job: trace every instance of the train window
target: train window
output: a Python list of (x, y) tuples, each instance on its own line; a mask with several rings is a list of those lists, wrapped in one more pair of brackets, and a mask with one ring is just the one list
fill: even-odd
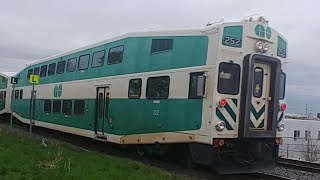
[(78, 70), (83, 70), (87, 69), (89, 65), (89, 61), (90, 55), (88, 54), (86, 55), (80, 56), (79, 59), (78, 66)]
[(114, 64), (121, 63), (123, 58), (124, 45), (123, 47), (123, 45), (121, 46), (114, 47), (109, 49), (108, 58), (108, 64)]
[(239, 90), (240, 76), (240, 66), (237, 64), (231, 63), (227, 63), (223, 62), (219, 65), (218, 84), (218, 92), (222, 94), (230, 94), (234, 95), (238, 94)]
[(173, 39), (152, 39), (151, 49), (151, 53), (154, 53), (167, 51), (172, 50), (173, 46)]
[(189, 88), (189, 99), (194, 99), (203, 98), (203, 97), (205, 93), (205, 87), (206, 77), (204, 76), (204, 72), (197, 72), (193, 73), (190, 73)]
[(40, 71), (40, 67), (36, 67), (34, 70), (34, 74), (33, 72), (34, 75), (39, 75)]
[(54, 75), (55, 74), (56, 64), (57, 63), (53, 63), (49, 65), (48, 70), (48, 76)]
[(294, 130), (294, 140), (297, 140), (300, 136), (300, 131), (298, 130)]
[(63, 114), (67, 115), (71, 115), (72, 107), (72, 101), (70, 100), (64, 100), (63, 103), (62, 110)]
[(77, 59), (75, 58), (71, 58), (73, 59), (69, 59), (67, 63), (67, 66), (66, 71), (69, 72), (74, 72), (76, 68)]
[(19, 93), (19, 98), (22, 99), (23, 99), (23, 89), (21, 89)]
[(0, 100), (4, 100), (3, 95), (3, 91), (1, 91), (0, 94)]
[(44, 112), (49, 113), (51, 112), (51, 100), (45, 100), (44, 103)]
[(141, 95), (141, 93), (142, 79), (140, 78), (136, 79), (131, 79), (129, 82), (128, 97), (130, 99), (139, 99)]
[(19, 98), (19, 90), (15, 90), (15, 100), (18, 100)]
[(257, 98), (260, 98), (262, 96), (263, 88), (263, 83), (264, 73), (262, 68), (258, 67), (257, 66), (254, 70), (254, 79), (253, 92), (253, 96)]
[(85, 101), (83, 100), (75, 100), (74, 105), (74, 114), (77, 115), (84, 115), (85, 105)]
[(147, 83), (146, 95), (147, 99), (167, 99), (169, 95), (169, 91), (170, 77), (168, 76), (162, 76), (160, 77), (154, 77), (148, 78)]
[(102, 51), (94, 52), (92, 59), (92, 63), (91, 66), (92, 68), (97, 67), (103, 66), (104, 64), (105, 55), (105, 51), (104, 50)]
[(58, 61), (56, 72), (58, 74), (63, 74), (65, 70), (65, 61), (60, 61), (59, 63)]
[(60, 113), (61, 111), (61, 101), (59, 100), (54, 100), (53, 103), (53, 113)]
[(285, 97), (285, 90), (286, 78), (286, 74), (285, 73), (281, 73), (280, 78), (280, 90), (279, 97), (282, 101)]
[(1, 77), (1, 82), (6, 82), (6, 78), (5, 77)]
[(40, 75), (40, 77), (45, 77), (47, 73), (47, 65), (43, 65), (45, 66), (41, 66)]
[(34, 74), (33, 73), (33, 69), (30, 69), (28, 70), (27, 79), (30, 79), (30, 75)]
[(6, 100), (6, 90), (5, 92), (4, 90), (3, 95), (4, 100)]

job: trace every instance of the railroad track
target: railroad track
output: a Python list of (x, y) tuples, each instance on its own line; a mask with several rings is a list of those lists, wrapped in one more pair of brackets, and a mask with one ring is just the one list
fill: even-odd
[(283, 158), (279, 158), (277, 162), (278, 165), (283, 167), (287, 167), (295, 169), (297, 169), (310, 172), (314, 172), (319, 173), (320, 171), (320, 165), (319, 163), (315, 163), (302, 161), (289, 159)]
[[(180, 164), (171, 161), (149, 157), (141, 157), (134, 153), (133, 154), (134, 149), (129, 149), (124, 150), (113, 144), (97, 141), (92, 140), (94, 139), (87, 138), (65, 133), (39, 127), (33, 127), (33, 136), (36, 138), (44, 138), (50, 141), (66, 142), (80, 149), (88, 151), (92, 151), (129, 159), (153, 166), (169, 172), (183, 176), (189, 179), (202, 179), (200, 180), (212, 179), (241, 180), (241, 179), (246, 180), (269, 180), (273, 179), (278, 180), (291, 180), (291, 179), (274, 175), (262, 173), (243, 174), (223, 175), (219, 175), (214, 173), (209, 169), (204, 168), (195, 170), (184, 167)], [(29, 126), (18, 121), (13, 124), (13, 130), (28, 135)], [(10, 129), (9, 122), (3, 116), (0, 120), (0, 127)]]

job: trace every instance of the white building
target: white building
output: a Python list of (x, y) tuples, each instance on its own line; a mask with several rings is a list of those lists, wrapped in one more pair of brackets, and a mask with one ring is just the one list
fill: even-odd
[(285, 125), (283, 144), (280, 147), (279, 153), (280, 157), (302, 160), (307, 161), (318, 162), (320, 163), (320, 120), (303, 119), (305, 120), (299, 119), (285, 119), (284, 123)]

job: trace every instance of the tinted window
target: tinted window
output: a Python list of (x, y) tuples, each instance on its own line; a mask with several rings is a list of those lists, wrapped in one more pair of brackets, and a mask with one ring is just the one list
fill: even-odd
[(169, 76), (162, 76), (160, 77), (156, 77), (148, 78), (147, 83), (147, 88), (146, 97), (149, 99), (164, 99), (168, 98), (169, 94), (169, 88), (170, 80)]
[(23, 89), (20, 90), (19, 98), (22, 99), (23, 99)]
[(16, 100), (19, 99), (19, 90), (15, 90), (15, 98)]
[(40, 67), (38, 67), (34, 69), (34, 73), (32, 74), (36, 75), (39, 75), (40, 73)]
[(3, 91), (1, 91), (0, 94), (0, 100), (4, 100), (3, 93)]
[(54, 100), (53, 103), (53, 112), (56, 113), (60, 113), (61, 111), (61, 101), (59, 100)]
[(27, 79), (30, 79), (30, 75), (34, 74), (33, 73), (33, 69), (30, 69), (28, 70)]
[(129, 85), (128, 94), (129, 99), (139, 99), (141, 95), (141, 89), (142, 83), (142, 79), (138, 78), (140, 79), (132, 79), (129, 81)]
[(232, 95), (238, 94), (239, 90), (240, 76), (240, 66), (237, 64), (230, 63), (226, 63), (222, 62), (224, 63), (220, 63), (219, 67), (218, 82), (218, 92), (222, 94), (234, 94)]
[(103, 66), (104, 62), (105, 55), (105, 51), (97, 51), (99, 52), (95, 52), (93, 55), (92, 60), (92, 67), (95, 68), (93, 67), (98, 67)]
[(254, 97), (259, 98), (262, 96), (263, 88), (263, 79), (264, 73), (262, 68), (258, 67), (256, 69), (255, 67), (254, 74), (254, 78), (253, 95)]
[(189, 97), (190, 99), (203, 98), (205, 87), (205, 79), (204, 72), (196, 72), (194, 73), (190, 73), (189, 88)]
[(286, 78), (286, 74), (285, 73), (281, 73), (280, 78), (280, 90), (279, 97), (280, 99), (284, 99), (285, 97), (285, 90)]
[(47, 65), (43, 65), (45, 66), (41, 66), (40, 77), (45, 77), (47, 72)]
[(151, 49), (151, 53), (153, 53), (165, 51), (172, 50), (173, 44), (173, 39), (153, 39), (152, 42)]
[(55, 73), (56, 65), (57, 64), (53, 63), (49, 65), (48, 72), (48, 76), (54, 75)]
[(45, 100), (44, 103), (44, 112), (49, 113), (51, 112), (51, 100)]
[(69, 59), (67, 63), (67, 67), (66, 71), (68, 72), (72, 72), (75, 71), (76, 67), (76, 62), (77, 62), (76, 58), (71, 58), (73, 59)]
[(88, 68), (90, 55), (88, 54), (86, 55), (80, 56), (78, 66), (78, 70), (83, 70)]
[(112, 48), (109, 50), (108, 57), (108, 64), (114, 64), (121, 63), (123, 58), (123, 56), (124, 46), (120, 46)]
[(6, 98), (6, 91), (4, 91), (3, 95), (4, 101)]
[(74, 114), (77, 115), (84, 115), (85, 105), (85, 101), (83, 100), (75, 100), (74, 105)]
[(60, 61), (59, 63), (58, 61), (56, 73), (59, 74), (60, 74), (64, 73), (65, 67), (65, 61)]
[(64, 99), (63, 104), (62, 110), (63, 114), (70, 115), (72, 110), (72, 101), (70, 100), (65, 100)]

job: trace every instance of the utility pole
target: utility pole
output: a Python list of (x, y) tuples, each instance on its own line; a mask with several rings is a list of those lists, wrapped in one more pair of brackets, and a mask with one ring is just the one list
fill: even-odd
[(308, 104), (306, 104), (305, 115), (305, 117), (308, 117)]

